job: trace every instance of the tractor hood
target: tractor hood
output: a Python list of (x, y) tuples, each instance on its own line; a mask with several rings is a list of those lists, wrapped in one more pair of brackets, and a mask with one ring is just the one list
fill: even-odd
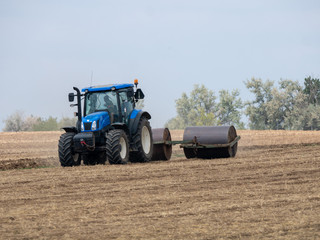
[(84, 132), (98, 131), (102, 129), (110, 124), (110, 117), (108, 113), (109, 112), (96, 112), (91, 114), (90, 114), (85, 117), (82, 118), (82, 124), (81, 131)]

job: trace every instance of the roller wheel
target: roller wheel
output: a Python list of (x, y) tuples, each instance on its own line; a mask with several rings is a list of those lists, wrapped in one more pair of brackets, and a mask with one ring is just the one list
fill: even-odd
[(149, 121), (144, 117), (143, 116), (140, 120), (138, 127), (137, 133), (133, 136), (132, 141), (133, 139), (133, 144), (137, 147), (138, 151), (130, 152), (130, 161), (133, 162), (148, 162), (151, 160), (153, 151), (153, 144), (152, 133)]
[(233, 144), (233, 147), (231, 149), (231, 153), (230, 157), (235, 157), (237, 152), (238, 142), (237, 143), (236, 142), (234, 146)]
[(152, 160), (170, 160), (172, 153), (172, 144), (169, 144), (163, 143), (164, 144), (158, 143), (155, 142), (165, 141), (171, 141), (171, 136), (170, 132), (168, 128), (158, 128), (154, 129), (153, 127), (152, 131), (153, 139), (153, 153)]
[[(206, 145), (205, 144), (211, 145), (222, 144), (228, 144), (232, 142), (237, 136), (236, 129), (232, 126), (209, 126), (207, 127), (187, 127), (184, 132), (183, 141), (190, 142), (196, 141), (200, 144)], [(187, 158), (195, 158), (193, 157), (205, 159), (221, 158), (225, 158), (234, 157), (237, 151), (237, 143), (232, 147), (211, 148), (209, 147), (207, 148), (197, 147), (195, 152), (192, 148), (184, 148), (184, 151)]]
[(196, 158), (196, 154), (194, 149), (192, 148), (182, 148), (184, 149), (184, 153), (187, 159)]
[(73, 146), (74, 146), (73, 138), (75, 135), (75, 133), (71, 132), (66, 132), (60, 136), (58, 147), (59, 156), (59, 160), (61, 164), (61, 166), (66, 167), (76, 166), (80, 165), (81, 161), (81, 157), (79, 153), (75, 153), (74, 150)]
[(129, 158), (129, 147), (128, 138), (126, 134), (123, 130), (119, 129), (115, 129), (108, 132), (106, 143), (106, 154), (110, 164), (125, 164), (128, 162)]

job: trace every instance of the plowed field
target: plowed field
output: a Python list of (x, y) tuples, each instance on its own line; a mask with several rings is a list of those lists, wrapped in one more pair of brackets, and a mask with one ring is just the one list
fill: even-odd
[[(61, 132), (7, 133), (0, 133), (0, 239), (230, 239), (320, 239), (320, 132), (286, 131), (237, 131), (241, 138), (236, 158), (205, 160), (196, 159), (186, 160), (179, 146), (174, 147), (173, 157), (169, 162), (161, 161), (139, 164), (83, 166), (68, 168), (59, 167), (57, 152), (57, 143)], [(182, 131), (172, 131), (172, 138), (179, 141), (182, 137)]]

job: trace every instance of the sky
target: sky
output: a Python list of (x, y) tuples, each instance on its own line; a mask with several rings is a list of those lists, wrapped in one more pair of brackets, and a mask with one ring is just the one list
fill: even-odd
[(252, 77), (276, 81), (283, 79), (297, 80), (303, 84), (304, 78), (308, 76), (320, 78), (320, 0), (244, 0), (240, 1), (234, 0), (221, 1), (211, 0), (163, 0), (159, 1), (141, 0), (132, 1), (128, 0), (92, 0), (88, 1), (74, 0), (57, 0), (53, 1), (33, 0), (0, 0), (0, 82), (1, 86), (0, 103), (0, 132), (5, 125), (3, 121), (16, 111), (22, 111), (26, 117), (30, 115), (46, 118), (50, 116), (59, 118), (72, 117), (77, 108), (71, 108), (67, 97), (73, 86), (80, 88), (113, 83), (132, 83), (136, 77), (145, 95), (145, 108), (152, 116), (151, 123), (152, 127), (161, 127), (171, 118), (176, 116), (175, 101), (184, 93), (190, 93), (196, 84), (203, 84), (217, 94), (222, 89), (230, 90), (239, 89), (241, 98), (248, 101), (251, 96), (244, 83)]

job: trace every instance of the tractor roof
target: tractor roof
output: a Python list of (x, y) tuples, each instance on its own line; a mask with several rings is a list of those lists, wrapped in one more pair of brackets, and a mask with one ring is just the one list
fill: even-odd
[(95, 86), (84, 88), (83, 87), (82, 92), (89, 91), (87, 92), (92, 92), (105, 91), (112, 90), (112, 88), (117, 89), (115, 90), (122, 89), (131, 87), (135, 87), (134, 86), (133, 84), (110, 84), (108, 85), (103, 85)]

